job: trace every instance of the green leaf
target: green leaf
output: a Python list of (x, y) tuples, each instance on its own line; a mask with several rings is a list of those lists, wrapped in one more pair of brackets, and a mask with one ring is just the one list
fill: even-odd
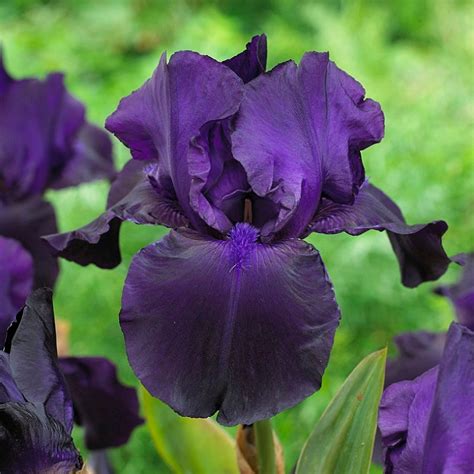
[(377, 423), (378, 407), (383, 389), (386, 355), (386, 349), (371, 354), (361, 361), (345, 381), (322, 415), (314, 430), (309, 437), (301, 452), (297, 465), (296, 474), (368, 474), (370, 467)]
[(161, 401), (151, 396), (142, 386), (141, 388), (142, 403), (148, 428), (151, 434), (157, 452), (173, 471), (180, 474), (206, 474), (210, 473), (229, 474), (238, 474), (237, 460), (234, 441), (229, 434), (211, 419), (196, 419), (181, 417)]

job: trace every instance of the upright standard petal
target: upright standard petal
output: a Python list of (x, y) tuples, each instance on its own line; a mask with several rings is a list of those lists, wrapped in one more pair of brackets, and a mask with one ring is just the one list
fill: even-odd
[(64, 375), (72, 397), (74, 408), (75, 421), (85, 428), (85, 443), (87, 448), (91, 450), (101, 450), (122, 445), (127, 442), (134, 428), (144, 422), (139, 416), (138, 397), (134, 388), (124, 386), (118, 381), (116, 368), (109, 360), (99, 357), (66, 357), (59, 359), (59, 366)]
[(191, 180), (188, 170), (187, 156), (190, 140), (199, 134), (201, 127), (209, 122), (223, 119), (232, 115), (237, 111), (242, 95), (242, 82), (232, 70), (211, 58), (187, 51), (175, 53), (167, 64), (164, 54), (153, 76), (142, 87), (121, 101), (118, 108), (106, 121), (106, 128), (116, 135), (131, 150), (133, 158), (145, 160), (158, 160), (157, 181), (160, 187), (169, 189), (170, 183), (185, 214), (195, 227), (202, 225), (199, 218), (192, 210), (189, 203), (189, 192)]
[(33, 197), (24, 201), (8, 205), (0, 203), (0, 235), (9, 238), (17, 240), (31, 256), (33, 260), (34, 270), (34, 280), (33, 285), (35, 289), (44, 286), (52, 288), (56, 280), (59, 270), (57, 259), (51, 255), (49, 248), (40, 238), (41, 236), (57, 232), (56, 218), (53, 206), (39, 197)]
[(265, 34), (253, 36), (249, 43), (247, 43), (245, 50), (237, 55), (223, 62), (228, 67), (231, 69), (246, 83), (254, 79), (265, 72), (267, 60), (267, 39)]
[(5, 349), (10, 355), (10, 367), (16, 383), (20, 391), (28, 402), (44, 405), (47, 414), (63, 425), (66, 431), (70, 433), (72, 429), (73, 419), (72, 403), (65, 385), (64, 379), (58, 366), (57, 359), (56, 338), (51, 290), (45, 289), (38, 289), (30, 295), (23, 310), (18, 316), (16, 322), (9, 328)]
[(364, 99), (364, 90), (359, 84), (330, 61), (327, 53), (306, 53), (298, 67), (292, 61), (282, 64), (246, 85), (246, 91), (236, 123), (236, 129), (232, 136), (234, 157), (244, 166), (253, 190), (260, 196), (271, 195), (273, 200), (280, 205), (280, 211), (274, 231), (284, 228), (287, 236), (299, 236), (305, 229), (317, 208), (321, 195), (325, 195), (338, 202), (351, 203), (364, 178), (364, 174), (359, 151), (381, 140), (383, 133), (383, 115), (379, 105), (369, 99)]
[(449, 298), (455, 310), (458, 321), (469, 329), (474, 330), (474, 253), (466, 254), (461, 257), (454, 257), (464, 266), (462, 275), (458, 282), (452, 285), (444, 285), (436, 288), (435, 292)]
[(270, 245), (257, 242), (258, 231), (247, 224), (238, 224), (231, 232), (227, 240), (213, 240), (192, 232), (172, 232), (162, 240), (144, 249), (134, 257), (124, 288), (120, 321), (124, 333), (129, 360), (137, 376), (150, 392), (167, 403), (180, 414), (193, 417), (207, 417), (219, 410), (218, 421), (224, 425), (247, 424), (269, 417), (297, 403), (320, 388), (322, 375), (326, 367), (340, 315), (328, 277), (317, 251), (304, 241), (292, 240)]
[(10, 367), (9, 362), (9, 357), (7, 353), (0, 351), (0, 405), (4, 403), (11, 402), (21, 402), (25, 401), (13, 378)]
[(119, 244), (119, 231), (121, 222), (126, 220), (139, 224), (160, 224), (175, 228), (189, 225), (177, 203), (175, 196), (171, 196), (157, 186), (153, 176), (149, 176), (142, 163), (131, 159), (125, 166), (111, 186), (108, 201), (109, 208), (95, 220), (80, 229), (60, 234), (48, 235), (44, 237), (54, 254), (83, 265), (94, 264), (102, 268), (113, 268), (119, 264), (121, 260)]
[(0, 236), (0, 347), (3, 347), (7, 329), (24, 303), (32, 288), (33, 278), (33, 262), (31, 256), (21, 245), (18, 241), (11, 239), (4, 238)]
[(361, 187), (353, 205), (338, 204), (328, 199), (323, 200), (308, 231), (330, 234), (345, 232), (351, 235), (359, 235), (371, 229), (382, 231), (386, 230), (400, 266), (402, 282), (405, 286), (414, 287), (425, 281), (436, 280), (445, 272), (451, 261), (446, 254), (442, 246), (442, 237), (448, 227), (444, 221), (435, 221), (428, 224), (407, 225), (399, 208), (391, 199), (380, 190), (366, 181)]

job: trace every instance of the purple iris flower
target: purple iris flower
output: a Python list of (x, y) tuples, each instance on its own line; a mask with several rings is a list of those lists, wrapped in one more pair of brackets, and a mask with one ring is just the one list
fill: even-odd
[(454, 473), (464, 474), (472, 473), (474, 465), (474, 415), (472, 408), (474, 401), (474, 332), (458, 323), (452, 323), (447, 336), (446, 344), (440, 364), (413, 380), (396, 383), (386, 389), (382, 398), (379, 414), (379, 425), (385, 450), (385, 472), (389, 474)]
[(178, 52), (167, 61), (164, 54), (151, 78), (139, 89), (123, 100), (105, 124), (131, 151), (132, 157), (111, 187), (106, 213), (79, 230), (46, 238), (56, 254), (86, 266), (89, 262), (108, 269), (120, 263), (118, 228), (121, 221), (164, 225), (174, 229), (163, 239), (141, 250), (133, 259), (124, 288), (120, 320), (132, 369), (147, 389), (184, 416), (207, 417), (219, 410), (218, 421), (229, 426), (270, 417), (319, 390), (340, 316), (333, 289), (318, 252), (303, 239), (312, 232), (360, 234), (371, 229), (387, 231), (400, 264), (403, 282), (410, 287), (439, 277), (450, 263), (440, 243), (447, 226), (441, 221), (415, 226), (407, 226), (398, 207), (384, 194), (366, 180), (360, 151), (383, 139), (384, 121), (379, 104), (367, 98), (361, 85), (331, 62), (327, 53), (306, 53), (298, 66), (291, 60), (266, 73), (266, 37), (257, 35), (238, 56), (223, 62), (189, 51)]
[(67, 92), (62, 75), (57, 73), (49, 75), (43, 80), (31, 78), (15, 80), (6, 71), (0, 50), (0, 236), (17, 240), (30, 255), (34, 263), (33, 287), (53, 286), (58, 273), (58, 263), (39, 236), (57, 232), (56, 220), (53, 207), (42, 198), (48, 188), (58, 189), (101, 178), (112, 178), (115, 174), (112, 159), (112, 149), (110, 140), (105, 132), (85, 121), (85, 107)]
[(31, 474), (77, 472), (82, 466), (82, 460), (72, 441), (71, 434), (73, 423), (73, 408), (64, 379), (58, 366), (54, 320), (51, 303), (51, 290), (38, 289), (29, 297), (23, 310), (19, 313), (16, 321), (9, 330), (4, 352), (0, 352), (0, 472), (7, 474)]

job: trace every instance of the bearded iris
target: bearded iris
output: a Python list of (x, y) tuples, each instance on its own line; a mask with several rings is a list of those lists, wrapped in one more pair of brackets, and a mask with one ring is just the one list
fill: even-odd
[(251, 423), (278, 413), (319, 389), (340, 317), (332, 286), (317, 250), (303, 240), (310, 232), (360, 234), (370, 229), (387, 230), (400, 264), (403, 282), (409, 287), (439, 277), (450, 263), (440, 243), (447, 226), (441, 221), (415, 226), (407, 226), (398, 207), (384, 194), (366, 180), (360, 151), (383, 139), (384, 119), (379, 104), (367, 98), (361, 85), (331, 62), (327, 53), (306, 53), (298, 66), (291, 60), (266, 73), (266, 37), (254, 37), (243, 53), (222, 63), (190, 51), (177, 52), (167, 61), (164, 54), (151, 79), (120, 103), (117, 109), (105, 124), (131, 151), (132, 157), (111, 187), (107, 211), (89, 225), (70, 233), (48, 236), (48, 242), (57, 254), (86, 266), (89, 262), (108, 269), (119, 263), (118, 228), (121, 221), (128, 220), (140, 224), (161, 224), (174, 229), (163, 239), (141, 250), (134, 258), (125, 283), (120, 319), (131, 367), (148, 390), (184, 416), (207, 417), (219, 410), (218, 421), (224, 424)]
[[(2, 55), (0, 50), (0, 237), (14, 239), (22, 248), (21, 252), (29, 254), (33, 264), (32, 287), (53, 286), (58, 274), (58, 263), (39, 236), (57, 231), (54, 209), (43, 197), (47, 188), (58, 189), (101, 178), (112, 178), (115, 174), (112, 159), (112, 149), (110, 140), (104, 131), (86, 121), (84, 106), (66, 91), (62, 74), (52, 73), (43, 80), (32, 78), (16, 80), (9, 75), (4, 67)], [(16, 306), (14, 314), (24, 302), (24, 298)]]

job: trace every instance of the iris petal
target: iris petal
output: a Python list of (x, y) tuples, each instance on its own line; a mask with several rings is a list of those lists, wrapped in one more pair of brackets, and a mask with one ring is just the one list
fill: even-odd
[(459, 324), (453, 322), (448, 333), (446, 348), (440, 366), (434, 401), (431, 411), (424, 447), (424, 453), (423, 472), (444, 472), (463, 473), (471, 472), (474, 465), (474, 414), (472, 408), (474, 404), (474, 332)]
[(64, 357), (59, 359), (59, 366), (64, 375), (72, 397), (76, 422), (85, 427), (85, 439), (86, 447), (91, 450), (100, 450), (126, 444), (134, 428), (143, 422), (138, 413), (139, 409), (137, 396), (135, 388), (123, 386), (118, 380), (116, 368), (109, 360), (99, 357)]
[(269, 245), (257, 243), (257, 230), (246, 224), (238, 224), (225, 241), (209, 239), (192, 232), (172, 232), (162, 240), (144, 249), (134, 257), (124, 289), (120, 319), (130, 362), (136, 374), (148, 390), (184, 416), (207, 417), (219, 410), (218, 421), (225, 425), (246, 424), (271, 416), (297, 403), (319, 389), (340, 316), (331, 285), (318, 253), (306, 242), (295, 240)]
[(118, 265), (121, 260), (119, 245), (119, 231), (121, 221), (127, 220), (139, 224), (162, 224), (173, 228), (188, 225), (187, 221), (174, 198), (166, 196), (165, 192), (156, 188), (144, 172), (142, 163), (133, 160), (126, 164), (112, 185), (109, 195), (108, 203), (110, 207), (96, 219), (82, 228), (73, 231), (60, 234), (49, 235), (44, 238), (53, 250), (54, 254), (83, 265), (93, 263), (102, 268), (112, 268)]
[(322, 194), (338, 202), (351, 202), (363, 178), (363, 170), (359, 154), (361, 149), (381, 140), (383, 133), (383, 117), (379, 104), (364, 98), (364, 90), (356, 81), (339, 69), (330, 61), (327, 53), (306, 53), (298, 67), (292, 62), (283, 63), (268, 73), (260, 76), (246, 85), (246, 90), (232, 138), (234, 156), (245, 167), (251, 187), (259, 196), (270, 195), (281, 207), (275, 230), (284, 229), (286, 236), (299, 236), (308, 224), (317, 207)]
[(345, 232), (351, 235), (359, 235), (371, 229), (387, 231), (391, 243), (399, 262), (403, 284), (409, 287), (414, 287), (425, 281), (436, 280), (445, 272), (451, 261), (447, 256), (442, 246), (441, 238), (447, 229), (447, 224), (443, 221), (435, 221), (428, 224), (407, 225), (400, 210), (394, 202), (379, 189), (365, 181), (352, 205), (339, 204), (327, 199), (323, 201), (310, 228), (311, 231), (330, 234)]
[(242, 94), (242, 82), (232, 70), (209, 57), (186, 51), (173, 54), (168, 64), (164, 54), (153, 76), (142, 87), (121, 101), (117, 110), (107, 119), (106, 128), (116, 135), (131, 150), (133, 158), (145, 160), (158, 160), (157, 180), (160, 187), (168, 188), (171, 183), (177, 199), (187, 218), (197, 227), (201, 225), (199, 217), (194, 213), (189, 203), (189, 192), (191, 180), (188, 171), (187, 156), (190, 140), (199, 134), (201, 127), (211, 121), (220, 120), (232, 115), (237, 111)]
[(0, 204), (0, 235), (17, 240), (32, 257), (34, 266), (34, 281), (33, 286), (36, 288), (44, 286), (53, 287), (57, 277), (59, 270), (57, 259), (51, 255), (47, 245), (40, 238), (39, 236), (57, 232), (56, 218), (53, 207), (47, 202), (38, 197), (33, 197), (24, 201), (7, 205)]
[(265, 34), (254, 36), (249, 43), (247, 43), (245, 50), (237, 55), (223, 62), (228, 67), (231, 69), (246, 83), (252, 80), (261, 74), (265, 72), (267, 59), (267, 39)]
[(5, 339), (7, 329), (24, 303), (32, 288), (33, 276), (33, 264), (32, 259), (28, 252), (24, 249), (18, 241), (11, 239), (4, 238), (0, 236), (0, 324), (0, 347)]
[(63, 425), (68, 432), (72, 431), (73, 417), (72, 403), (66, 389), (64, 379), (57, 364), (56, 337), (52, 304), (52, 294), (50, 289), (39, 289), (30, 295), (22, 312), (18, 315), (17, 320), (9, 330), (5, 349), (10, 355), (10, 367), (16, 383), (23, 396), (30, 402), (44, 405), (48, 415), (52, 417)]

